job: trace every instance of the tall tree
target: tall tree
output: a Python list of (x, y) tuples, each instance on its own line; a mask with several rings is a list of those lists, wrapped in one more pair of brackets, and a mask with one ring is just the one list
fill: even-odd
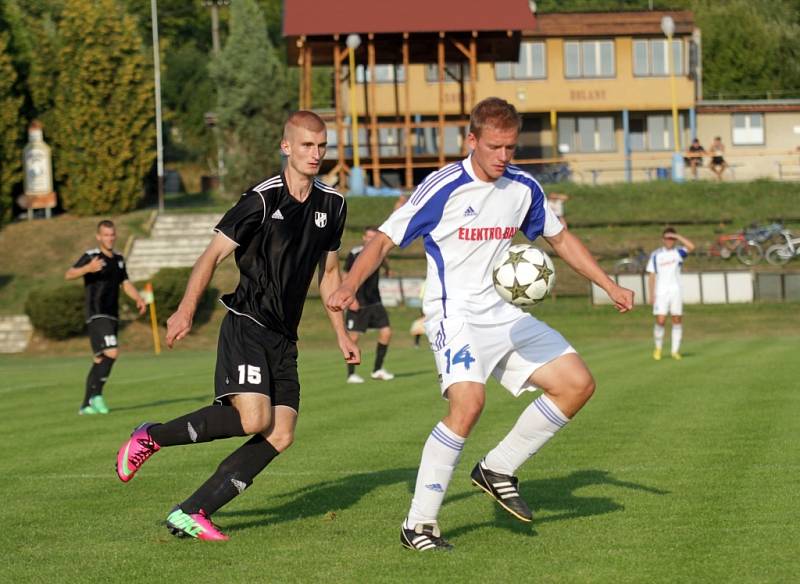
[(143, 180), (154, 159), (155, 144), (152, 67), (146, 58), (134, 19), (122, 11), (116, 0), (65, 0), (59, 28), (60, 48), (58, 56), (59, 77), (54, 97), (55, 107), (54, 156), (57, 176), (61, 182), (60, 192), (63, 205), (70, 211), (81, 214), (102, 214), (128, 211), (134, 208), (144, 195)]
[(225, 135), (227, 176), (226, 188), (232, 192), (239, 192), (261, 178), (277, 171), (280, 167), (279, 150), (283, 122), (290, 105), (284, 61), (270, 40), (261, 10), (255, 0), (238, 0), (231, 5), (230, 32), (224, 47), (218, 58), (212, 62), (210, 72), (218, 90), (218, 122)]
[(24, 99), (15, 93), (14, 87), (17, 77), (11, 58), (8, 52), (8, 34), (0, 31), (0, 224), (7, 220), (13, 205), (11, 198), (14, 187), (22, 179), (21, 168), (21, 159), (22, 153), (19, 141), (24, 121), (20, 119), (19, 113)]

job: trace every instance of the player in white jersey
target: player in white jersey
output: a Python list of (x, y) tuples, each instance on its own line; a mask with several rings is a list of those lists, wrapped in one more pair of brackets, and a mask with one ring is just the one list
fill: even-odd
[(656, 361), (661, 359), (667, 313), (672, 315), (671, 348), (672, 359), (681, 360), (680, 347), (682, 336), (682, 310), (681, 269), (684, 259), (696, 248), (692, 241), (676, 232), (674, 228), (668, 227), (662, 232), (663, 246), (651, 253), (647, 266), (649, 297), (656, 320), (654, 327), (654, 347), (653, 357)]
[(482, 412), (487, 378), (492, 375), (514, 395), (539, 388), (544, 393), (527, 407), (509, 434), (472, 469), (472, 481), (496, 499), (503, 508), (522, 521), (532, 521), (532, 513), (518, 491), (515, 471), (579, 411), (594, 392), (595, 382), (581, 358), (560, 334), (515, 306), (503, 302), (493, 289), (491, 269), (519, 230), (532, 240), (542, 234), (563, 260), (606, 291), (621, 313), (633, 308), (633, 292), (618, 286), (605, 274), (582, 243), (566, 229), (548, 209), (542, 189), (531, 176), (510, 164), (518, 141), (520, 117), (512, 105), (497, 97), (482, 100), (472, 111), (468, 139), (472, 155), (431, 175), (419, 186), (406, 203), (388, 218), (355, 262), (339, 289), (329, 297), (328, 307), (337, 311), (349, 306), (359, 286), (395, 245), (405, 246), (418, 237), (423, 237), (428, 264), (424, 307), (427, 332), (439, 371), (443, 396), (449, 401), (449, 413), (432, 431), (425, 444), (410, 511), (401, 528), (401, 544), (416, 551), (452, 548), (441, 536), (436, 517), (466, 439)]

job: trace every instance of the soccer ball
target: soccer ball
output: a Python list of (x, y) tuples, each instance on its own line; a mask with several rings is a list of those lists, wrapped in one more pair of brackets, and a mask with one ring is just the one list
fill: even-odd
[(541, 250), (528, 244), (512, 245), (503, 255), (492, 271), (494, 287), (503, 300), (517, 306), (527, 306), (539, 303), (548, 295), (555, 283), (555, 277), (554, 266), (549, 256)]

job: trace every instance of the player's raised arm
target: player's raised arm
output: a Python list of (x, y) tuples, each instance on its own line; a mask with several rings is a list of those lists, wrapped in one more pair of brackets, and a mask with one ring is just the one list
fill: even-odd
[(191, 329), (193, 318), (200, 298), (207, 287), (218, 265), (237, 248), (237, 244), (229, 238), (218, 232), (195, 263), (183, 297), (176, 312), (168, 319), (166, 340), (168, 345), (171, 349), (175, 342), (185, 337)]
[(589, 251), (579, 239), (566, 229), (553, 236), (545, 237), (557, 254), (577, 272), (599, 286), (604, 290), (620, 312), (627, 312), (633, 308), (633, 291), (619, 286), (612, 280), (598, 264)]
[(341, 277), (337, 252), (328, 252), (320, 263), (320, 276), (319, 287), (321, 299), (328, 315), (337, 338), (337, 342), (344, 356), (346, 362), (355, 365), (360, 364), (360, 350), (358, 346), (350, 337), (345, 329), (343, 319), (339, 313), (328, 306), (328, 302), (332, 293), (341, 286)]
[(395, 246), (394, 242), (385, 234), (379, 231), (365, 246), (341, 283), (327, 298), (326, 305), (329, 310), (339, 312), (351, 305), (355, 298), (356, 292), (363, 282), (381, 265), (391, 249)]

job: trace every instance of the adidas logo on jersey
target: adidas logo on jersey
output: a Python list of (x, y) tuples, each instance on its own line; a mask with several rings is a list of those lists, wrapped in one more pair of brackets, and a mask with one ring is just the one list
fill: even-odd
[(271, 216), (272, 219), (281, 220), (285, 219), (281, 212), (279, 208), (278, 210), (275, 211)]
[(476, 211), (470, 206), (468, 206), (464, 213), (464, 217), (475, 216), (477, 215)]

